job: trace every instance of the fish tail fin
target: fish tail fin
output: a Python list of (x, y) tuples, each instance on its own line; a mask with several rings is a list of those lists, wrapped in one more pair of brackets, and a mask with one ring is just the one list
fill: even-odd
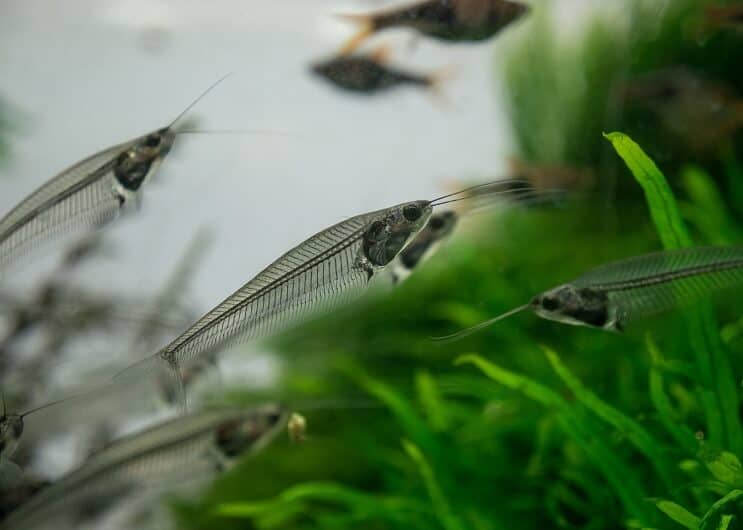
[(187, 404), (184, 381), (177, 362), (166, 359), (158, 352), (129, 366), (112, 377), (115, 382), (140, 381), (144, 379), (153, 379), (156, 385), (161, 388), (161, 394), (168, 396), (164, 399), (170, 403), (175, 402), (182, 413), (187, 412)]
[(356, 34), (351, 37), (342, 47), (339, 52), (339, 55), (347, 55), (352, 53), (367, 39), (375, 32), (376, 28), (373, 15), (361, 14), (337, 14), (337, 18), (357, 25), (359, 29)]

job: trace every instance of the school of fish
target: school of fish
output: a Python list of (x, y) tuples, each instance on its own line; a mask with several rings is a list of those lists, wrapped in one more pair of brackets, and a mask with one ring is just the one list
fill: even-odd
[[(442, 247), (468, 216), (497, 204), (519, 206), (550, 202), (563, 192), (541, 183), (546, 172), (572, 187), (587, 176), (567, 168), (532, 168), (520, 162), (514, 173), (519, 176), (462, 188), (431, 199), (413, 199), (353, 216), (318, 231), (284, 253), (200, 318), (183, 309), (180, 298), (208, 238), (204, 233), (195, 238), (163, 291), (146, 302), (110, 299), (68, 287), (65, 275), (98, 250), (106, 227), (139, 204), (146, 186), (174, 148), (178, 135), (195, 132), (178, 125), (195, 104), (221, 82), (223, 77), (196, 98), (169, 124), (93, 154), (58, 173), (0, 218), (0, 303), (12, 323), (0, 338), (0, 382), (3, 386), (0, 426), (0, 530), (96, 528), (101, 518), (123, 508), (146, 509), (165, 492), (181, 491), (231, 468), (237, 460), (260, 451), (284, 428), (293, 442), (306, 441), (307, 418), (279, 403), (263, 403), (246, 406), (192, 407), (188, 398), (194, 385), (219, 362), (220, 355), (234, 344), (267, 338), (318, 315), (336, 311), (371, 290), (382, 294), (400, 286)], [(546, 320), (622, 333), (650, 315), (686, 306), (713, 293), (743, 286), (743, 247), (703, 247), (645, 254), (602, 265), (571, 281), (539, 293), (523, 305), (471, 327), (434, 340), (457, 340), (526, 309)], [(475, 43), (490, 40), (529, 14), (529, 6), (513, 0), (424, 0), (407, 6), (359, 15), (342, 15), (360, 29), (337, 53), (311, 65), (310, 72), (341, 90), (370, 96), (404, 85), (436, 90), (451, 72), (417, 73), (389, 63), (390, 48), (382, 46), (366, 52), (358, 50), (367, 40), (396, 27), (450, 44)], [(141, 381), (153, 383), (163, 407), (177, 408), (179, 415), (122, 437), (102, 426), (88, 456), (73, 469), (50, 481), (29, 476), (15, 458), (25, 441), (26, 418), (69, 401), (79, 402), (82, 416), (86, 407), (113, 407), (103, 397), (109, 388), (134, 386)], [(127, 349), (144, 354), (138, 359), (126, 358), (104, 381), (20, 412), (10, 411), (5, 392), (13, 378), (32, 379), (73, 334), (120, 323), (127, 315), (134, 321), (135, 333)], [(664, 102), (653, 109), (676, 117), (690, 100), (714, 99), (714, 110), (725, 106), (728, 94), (708, 87), (687, 72), (677, 71), (628, 86), (623, 96), (650, 102), (655, 95)], [(13, 267), (44, 243), (61, 240), (75, 242), (53, 275), (32, 297), (9, 294), (2, 282), (13, 273)], [(48, 329), (52, 338), (31, 360), (20, 360), (13, 354), (16, 344), (35, 328)], [(709, 22), (739, 29), (740, 10), (709, 10)], [(30, 404), (43, 381), (12, 397)], [(742, 113), (727, 113), (726, 129), (740, 127)]]

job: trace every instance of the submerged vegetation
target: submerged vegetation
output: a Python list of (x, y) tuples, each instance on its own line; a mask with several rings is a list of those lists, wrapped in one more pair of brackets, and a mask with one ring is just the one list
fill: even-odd
[[(648, 108), (631, 101), (627, 87), (658, 72), (691, 72), (736, 94), (743, 93), (743, 78), (736, 64), (741, 35), (732, 30), (709, 31), (701, 22), (706, 2), (621, 2), (620, 19), (597, 16), (581, 36), (561, 36), (554, 26), (549, 1), (538, 7), (523, 33), (499, 50), (498, 65), (505, 71), (505, 92), (522, 162), (534, 166), (573, 168), (592, 174), (586, 193), (558, 208), (511, 211), (481, 219), (466, 237), (458, 237), (401, 288), (354, 311), (313, 322), (275, 342), (285, 363), (280, 390), (289, 401), (315, 398), (338, 403), (331, 410), (307, 411), (307, 440), (300, 445), (280, 441), (216, 483), (197, 504), (176, 504), (177, 523), (188, 528), (379, 528), (432, 529), (598, 528), (743, 529), (743, 435), (740, 411), (743, 329), (736, 300), (726, 297), (647, 322), (644, 328), (624, 335), (564, 326), (522, 314), (456, 343), (438, 344), (429, 337), (466, 327), (521, 304), (531, 296), (608, 261), (647, 252), (695, 245), (740, 243), (743, 144), (740, 129), (732, 128), (709, 143), (694, 141), (713, 132), (714, 121), (693, 122), (694, 112), (678, 126), (671, 118), (683, 111), (683, 102), (667, 110), (675, 90), (661, 90), (662, 98)], [(256, 392), (234, 388), (234, 400), (262, 398)], [(544, 170), (558, 180), (565, 172)]]

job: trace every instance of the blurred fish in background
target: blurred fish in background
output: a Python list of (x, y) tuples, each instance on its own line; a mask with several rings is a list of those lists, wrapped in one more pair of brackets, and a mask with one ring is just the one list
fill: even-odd
[(451, 69), (446, 68), (431, 74), (419, 74), (404, 70), (398, 67), (388, 66), (390, 49), (386, 47), (381, 47), (369, 54), (343, 55), (315, 63), (310, 69), (313, 73), (343, 90), (366, 95), (373, 95), (397, 87), (406, 86), (422, 87), (438, 93), (441, 89), (441, 84), (451, 76)]
[(655, 115), (666, 130), (685, 145), (699, 153), (709, 153), (723, 148), (736, 132), (743, 127), (743, 97), (727, 84), (706, 77), (684, 67), (680, 67), (650, 73), (630, 80), (622, 92), (624, 100), (629, 105), (641, 108)]
[(342, 54), (351, 53), (373, 34), (392, 28), (409, 28), (423, 35), (449, 42), (476, 42), (490, 39), (506, 27), (528, 13), (529, 9), (526, 4), (508, 0), (426, 0), (406, 6), (386, 9), (370, 14), (345, 14), (340, 17), (361, 26), (359, 32), (346, 43), (341, 50)]

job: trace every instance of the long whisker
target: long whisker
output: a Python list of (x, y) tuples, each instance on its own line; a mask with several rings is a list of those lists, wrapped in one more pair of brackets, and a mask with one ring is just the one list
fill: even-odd
[(61, 403), (81, 396), (83, 394), (78, 394), (76, 395), (68, 396), (45, 404), (35, 408), (29, 410), (25, 412), (20, 415), (21, 418), (25, 418), (26, 416), (44, 409)]
[(169, 124), (167, 128), (170, 129), (175, 126), (178, 121), (187, 113), (204, 97), (226, 79), (231, 76), (235, 72), (230, 72), (219, 79), (215, 82), (197, 97)]
[[(467, 211), (471, 211), (489, 208), (496, 206), (529, 206), (533, 204), (548, 203), (557, 203), (561, 200), (566, 198), (569, 194), (563, 190), (559, 189), (548, 189), (544, 190), (528, 189), (515, 191), (516, 196), (506, 197), (504, 201), (499, 201), (498, 197), (504, 193), (497, 193), (493, 200), (487, 200), (491, 193), (486, 193), (469, 197), (474, 204)], [(478, 197), (482, 197), (486, 200), (478, 201)]]
[(533, 193), (535, 191), (531, 188), (513, 188), (515, 189), (495, 190), (457, 197), (447, 200), (437, 202), (431, 206), (440, 206), (446, 204), (467, 200), (494, 195), (498, 197), (515, 194)]
[(525, 310), (529, 308), (531, 304), (525, 304), (507, 312), (473, 326), (452, 334), (438, 337), (431, 337), (432, 340), (439, 342), (449, 342), (457, 340), (467, 336), (506, 318)]
[(434, 205), (439, 201), (445, 199), (461, 194), (470, 192), (480, 188), (496, 185), (523, 184), (526, 186), (530, 186), (529, 182), (522, 179), (501, 179), (468, 187), (455, 192), (449, 193), (433, 199), (429, 201), (429, 204)]
[(267, 135), (290, 136), (298, 136), (297, 134), (289, 132), (267, 129), (219, 129), (217, 130), (180, 130), (176, 131), (175, 135), (190, 134), (232, 134), (239, 135), (243, 134), (248, 135)]

